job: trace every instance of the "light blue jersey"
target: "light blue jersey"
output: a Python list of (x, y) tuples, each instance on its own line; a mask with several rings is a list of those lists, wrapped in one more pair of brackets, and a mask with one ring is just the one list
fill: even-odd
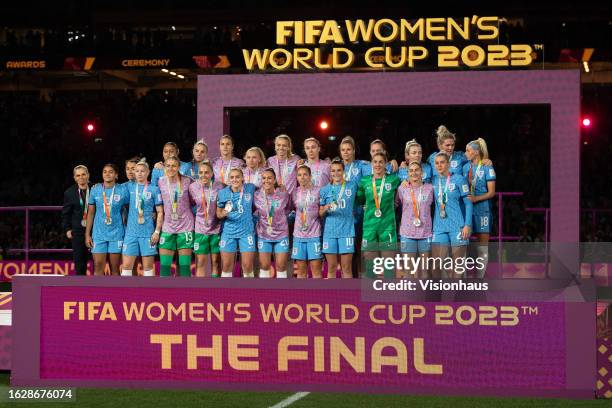
[[(472, 204), (467, 198), (469, 191), (469, 186), (466, 179), (462, 175), (454, 174), (449, 178), (436, 175), (433, 180), (435, 209), (433, 229), (434, 233), (446, 232), (447, 233), (454, 233), (460, 231), (465, 225), (472, 226)], [(442, 218), (441, 213), (442, 208), (441, 203), (445, 203), (444, 209), (446, 216)], [(463, 212), (461, 204), (462, 199), (465, 207), (465, 215)]]
[(225, 219), (222, 232), (222, 239), (239, 238), (249, 235), (255, 235), (255, 228), (253, 220), (253, 209), (254, 193), (256, 188), (254, 184), (244, 183), (242, 191), (233, 192), (229, 185), (218, 192), (217, 205), (220, 208), (225, 208), (227, 203), (231, 201), (231, 210)]
[[(481, 165), (470, 163), (466, 163), (463, 167), (463, 175), (466, 179), (470, 187), (470, 194), (474, 196), (479, 196), (487, 193), (488, 189), (487, 182), (496, 180), (496, 174), (494, 168), (491, 166)], [(485, 200), (473, 204), (473, 215), (482, 215), (489, 214), (491, 209), (490, 200)]]
[[(457, 174), (461, 175), (463, 167), (468, 161), (464, 153), (455, 151), (449, 161), (449, 170), (451, 174)], [(433, 174), (432, 178), (436, 175), (435, 164), (435, 157), (440, 152), (434, 152), (428, 157), (427, 162), (431, 167)]]
[(357, 182), (346, 182), (343, 189), (342, 184), (329, 184), (323, 187), (320, 191), (320, 206), (334, 203), (335, 209), (328, 209), (325, 218), (324, 231), (323, 238), (336, 238), (355, 237), (354, 219), (353, 210), (358, 186)]
[[(124, 234), (124, 227), (122, 217), (122, 207), (129, 204), (129, 194), (128, 189), (124, 185), (116, 184), (111, 188), (104, 188), (104, 184), (96, 184), (90, 191), (90, 195), (88, 204), (96, 206), (93, 228), (93, 235), (92, 237), (94, 242), (107, 241), (119, 241), (123, 240)], [(105, 213), (104, 196), (104, 192), (106, 195), (106, 199), (110, 217)], [(107, 218), (111, 221), (107, 226)]]
[[(146, 185), (133, 183), (127, 186), (129, 193), (129, 206), (127, 226), (125, 236), (134, 237), (149, 238), (155, 230), (155, 221), (153, 216), (156, 212), (155, 206), (162, 205), (162, 200), (160, 191), (158, 187), (147, 183)], [(144, 224), (138, 223), (138, 209), (137, 196), (140, 201), (140, 209), (142, 207)]]
[[(431, 183), (432, 177), (432, 168), (429, 163), (421, 163), (422, 173), (422, 181), (425, 183)], [(408, 180), (409, 176), (408, 167), (400, 167), (397, 174), (398, 178), (402, 181)]]
[[(165, 169), (163, 168), (159, 169), (157, 168), (153, 168), (151, 175), (151, 184), (157, 187), (159, 179), (165, 175)], [(187, 167), (191, 164), (181, 161), (180, 164), (179, 169), (179, 173), (184, 175), (189, 176), (189, 173), (184, 173), (184, 171), (189, 168)]]
[(181, 174), (186, 176), (192, 179), (193, 180), (198, 180), (199, 178), (199, 169), (200, 165), (196, 162), (192, 161), (190, 162), (181, 162), (181, 165), (179, 171)]
[(358, 183), (362, 176), (362, 172), (364, 167), (369, 167), (369, 163), (361, 160), (355, 160), (348, 164), (346, 162), (344, 165), (344, 179), (348, 182), (353, 182)]

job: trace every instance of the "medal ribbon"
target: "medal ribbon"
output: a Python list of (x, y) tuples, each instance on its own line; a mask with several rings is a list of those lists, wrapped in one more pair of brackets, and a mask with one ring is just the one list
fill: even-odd
[(138, 214), (142, 216), (144, 212), (143, 207), (144, 206), (145, 194), (148, 187), (148, 182), (145, 182), (144, 188), (143, 189), (142, 196), (141, 198), (138, 192), (138, 184), (136, 184), (136, 190), (135, 199), (137, 210), (138, 210)]
[(299, 188), (301, 189), (298, 192), (298, 203), (301, 203), (301, 208), (302, 206), (300, 217), (301, 223), (303, 227), (307, 227), (307, 210), (308, 202), (310, 198), (310, 190), (307, 191), (307, 194), (305, 200), (302, 199), (303, 192), (303, 188)]
[(416, 198), (411, 183), (410, 188), (411, 198), (413, 205), (413, 213), (416, 219), (420, 219), (420, 200), (423, 186), (421, 185), (419, 189), (418, 200)]
[(176, 187), (173, 194), (172, 195), (169, 178), (166, 179), (167, 182), (168, 192), (171, 196), (172, 202), (172, 213), (176, 214), (177, 212), (178, 203), (179, 195), (181, 194), (182, 190), (181, 180), (180, 176), (179, 176)]
[(317, 185), (317, 180), (320, 174), (320, 160), (318, 160), (315, 165), (314, 161), (312, 164), (311, 164), (313, 168), (312, 177), (312, 181), (314, 185)]
[(478, 173), (482, 165), (482, 161), (480, 159), (474, 175), (472, 171), (473, 165), (471, 162), (468, 174), (468, 179), (470, 186), (470, 191), (472, 195), (474, 194), (475, 184), (475, 182), (478, 176)]
[(264, 190), (264, 197), (266, 208), (268, 223), (268, 227), (272, 227), (274, 208), (275, 210), (274, 203), (274, 199), (273, 201), (274, 196), (272, 194), (272, 198), (271, 203), (268, 201), (268, 197)]
[(441, 182), (439, 176), (438, 179), (438, 199), (441, 209), (441, 210), (445, 210), (445, 205), (448, 200), (448, 196), (447, 192), (450, 181), (450, 171), (446, 178), (446, 181), (445, 186), (443, 192), (442, 189)]
[(104, 208), (107, 221), (110, 222), (111, 218), (111, 213), (114, 196), (115, 186), (115, 184), (112, 189), (110, 198), (108, 201), (106, 194), (106, 192), (103, 186), (103, 196)]
[(209, 211), (212, 193), (212, 182), (209, 182), (208, 187), (208, 197), (206, 197), (205, 192), (205, 187), (203, 183), (201, 185), (202, 193), (201, 191), (202, 196), (201, 203), (201, 207), (206, 223), (208, 223), (209, 217)]
[(230, 159), (227, 166), (227, 170), (224, 170), (224, 164), (225, 162), (222, 158), (221, 166), (221, 170), (220, 174), (221, 182), (225, 184), (225, 174), (229, 174), (230, 170), (231, 162), (232, 164), (232, 159)]
[(375, 178), (373, 174), (372, 176), (372, 191), (375, 205), (376, 209), (380, 211), (380, 207), (383, 194), (384, 193), (385, 175), (383, 175), (380, 186), (379, 191), (377, 196)]
[(341, 187), (337, 196), (337, 198), (336, 202), (339, 203), (344, 193), (344, 191), (346, 186), (346, 182), (347, 181), (343, 180), (341, 186)]
[(87, 218), (88, 208), (89, 194), (90, 192), (89, 185), (86, 190), (85, 197), (85, 201), (84, 203), (81, 194), (81, 190), (82, 189), (78, 188), (78, 192), (79, 200), (82, 210), (83, 214), (81, 219), (85, 221)]

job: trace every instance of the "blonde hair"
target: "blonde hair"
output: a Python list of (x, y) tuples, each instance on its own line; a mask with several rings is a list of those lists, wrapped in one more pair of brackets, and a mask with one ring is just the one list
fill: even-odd
[(194, 149), (197, 145), (201, 145), (205, 147), (208, 152), (208, 146), (206, 142), (202, 139), (200, 139), (194, 143), (193, 147)]
[(136, 166), (140, 166), (139, 165), (144, 167), (148, 170), (146, 171), (150, 171), (150, 168), (147, 162), (146, 163), (146, 158), (142, 157), (136, 164)]
[(438, 146), (442, 145), (443, 142), (448, 139), (452, 139), (454, 142), (456, 139), (455, 134), (450, 132), (444, 125), (440, 125), (436, 131), (437, 137), (437, 142)]
[(233, 147), (234, 143), (234, 142), (232, 137), (228, 134), (225, 134), (220, 137), (219, 142), (224, 139), (228, 139), (232, 144)]
[(262, 149), (256, 146), (249, 148), (245, 153), (244, 158), (246, 162), (246, 155), (250, 152), (255, 152), (259, 155), (260, 159), (260, 163), (258, 167), (259, 168), (263, 167), (266, 165), (266, 161), (265, 154)]
[(77, 170), (84, 170), (88, 175), (89, 173), (89, 172), (88, 168), (84, 165), (78, 165), (73, 168), (73, 176)]
[(356, 155), (356, 150), (355, 141), (353, 137), (349, 135), (348, 135), (344, 137), (343, 138), (340, 143), (338, 149), (340, 154), (341, 150), (341, 146), (344, 144), (347, 144), (351, 146), (353, 150), (353, 160), (355, 159)]
[(179, 168), (181, 163), (179, 157), (174, 155), (169, 157), (164, 161), (164, 165), (168, 163), (170, 161), (175, 161), (179, 164)]
[(321, 144), (320, 141), (317, 139), (313, 137), (309, 137), (303, 141), (303, 145), (304, 145), (308, 142), (315, 142), (320, 148)]
[(489, 159), (489, 155), (487, 145), (484, 139), (483, 138), (479, 138), (477, 139), (469, 142), (466, 146), (478, 152), (481, 160)]
[(408, 141), (405, 146), (405, 153), (408, 153), (411, 147), (416, 146), (417, 146), (422, 149), (422, 146), (415, 140), (417, 139), (413, 139), (409, 141)]
[(284, 139), (288, 141), (289, 147), (289, 152), (288, 157), (291, 157), (293, 154), (292, 142), (291, 138), (287, 135), (285, 134), (281, 134), (277, 136), (276, 136), (274, 140), (275, 145), (279, 139)]

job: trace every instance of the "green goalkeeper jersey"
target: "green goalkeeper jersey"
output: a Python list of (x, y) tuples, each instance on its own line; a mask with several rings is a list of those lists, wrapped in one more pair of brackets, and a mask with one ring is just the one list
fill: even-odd
[(384, 185), (381, 189), (382, 178), (375, 180), (376, 186), (376, 191), (380, 204), (381, 217), (377, 217), (372, 181), (372, 176), (362, 177), (359, 183), (357, 195), (357, 202), (361, 204), (365, 203), (365, 209), (363, 225), (363, 230), (387, 230), (396, 228), (395, 217), (395, 194), (401, 182), (395, 174), (388, 174), (384, 176)]

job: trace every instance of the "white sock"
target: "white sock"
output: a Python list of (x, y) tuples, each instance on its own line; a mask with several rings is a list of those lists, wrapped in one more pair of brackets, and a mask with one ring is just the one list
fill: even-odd
[(143, 275), (146, 277), (150, 277), (155, 276), (154, 271), (153, 269), (149, 270), (145, 270), (143, 271)]
[(482, 261), (483, 267), (481, 268), (476, 268), (477, 274), (476, 273), (477, 278), (482, 279), (484, 278), (488, 263), (488, 246), (478, 246), (477, 253), (479, 258), (482, 258), (481, 263)]
[(243, 277), (246, 278), (253, 278), (255, 277), (254, 272), (255, 271), (246, 272), (245, 270), (243, 273)]
[(221, 274), (221, 277), (224, 278), (229, 278), (233, 277), (233, 272), (227, 272), (223, 271)]
[(123, 270), (122, 268), (121, 272), (121, 276), (132, 276), (132, 272), (131, 268), (130, 270)]
[(287, 278), (287, 271), (277, 271), (276, 276), (278, 278)]
[(259, 278), (270, 278), (270, 270), (266, 270), (260, 269), (259, 276)]

